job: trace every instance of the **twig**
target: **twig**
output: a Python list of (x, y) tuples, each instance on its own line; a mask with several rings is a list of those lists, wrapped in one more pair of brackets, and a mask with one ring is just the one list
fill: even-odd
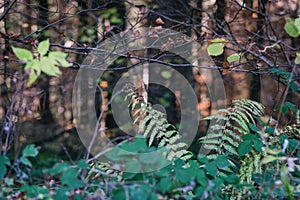
[[(8, 6), (8, 8), (7, 6), (3, 13), (0, 17), (0, 21), (3, 20), (4, 16), (5, 18), (6, 16), (9, 11), (13, 6), (16, 2), (18, 0), (13, 0)], [(4, 0), (8, 2), (10, 1)], [(3, 3), (6, 4), (6, 3), (7, 2)]]

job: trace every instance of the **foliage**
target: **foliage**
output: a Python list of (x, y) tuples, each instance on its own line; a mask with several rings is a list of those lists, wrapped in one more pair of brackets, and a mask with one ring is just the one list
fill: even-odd
[(227, 41), (221, 38), (217, 38), (211, 41), (212, 42), (207, 48), (208, 55), (213, 56), (218, 56), (222, 54), (223, 54), (224, 50), (224, 42)]
[(129, 88), (127, 92), (128, 92), (127, 98), (128, 98), (130, 102), (129, 106), (130, 106), (133, 113), (132, 115), (134, 120), (134, 123), (139, 125), (139, 132), (143, 132), (143, 135), (145, 138), (149, 137), (148, 145), (150, 146), (153, 144), (154, 140), (158, 140), (158, 145), (157, 143), (158, 148), (163, 147), (167, 149), (166, 159), (170, 161), (179, 158), (186, 160), (191, 157), (191, 153), (183, 149), (188, 146), (183, 142), (180, 141), (181, 137), (175, 126), (169, 123), (164, 117), (163, 113), (152, 108), (150, 104), (145, 102), (143, 97), (138, 95), (132, 88)]
[[(146, 156), (142, 154), (166, 147), (165, 158), (172, 164), (153, 173), (123, 173), (117, 170), (114, 163), (107, 162), (65, 161), (61, 158), (55, 160), (50, 156), (46, 159), (39, 156), (40, 149), (31, 144), (23, 148), (19, 155), (0, 155), (0, 199), (177, 199), (299, 199), (300, 193), (300, 117), (299, 106), (287, 101), (283, 93), (282, 102), (272, 110), (288, 118), (289, 122), (283, 125), (280, 120), (274, 125), (261, 119), (264, 107), (260, 103), (246, 99), (235, 100), (228, 108), (218, 111), (217, 115), (205, 118), (215, 123), (205, 137), (199, 140), (202, 146), (211, 152), (207, 156), (185, 150), (186, 144), (182, 141), (176, 127), (169, 123), (161, 112), (157, 111), (132, 89), (128, 89), (129, 106), (135, 123), (138, 127), (138, 135), (119, 144), (120, 148), (141, 154), (135, 157), (116, 151), (109, 152), (105, 155), (111, 157), (116, 161), (122, 161), (126, 168), (139, 170), (157, 164), (159, 158)], [(226, 10), (229, 15), (221, 16), (220, 7), (223, 1), (216, 1), (217, 9), (204, 9), (194, 5), (189, 16), (176, 16), (176, 13), (185, 13), (179, 9), (170, 16), (168, 12), (157, 5), (131, 5), (139, 9), (136, 23), (131, 24), (126, 17), (122, 16), (116, 2), (106, 1), (106, 7), (92, 5), (91, 9), (81, 10), (78, 1), (67, 6), (64, 13), (59, 13), (51, 9), (51, 15), (38, 21), (42, 24), (30, 24), (34, 21), (21, 20), (22, 28), (11, 29), (14, 25), (10, 21), (18, 21), (14, 15), (18, 7), (38, 8), (31, 13), (46, 12), (48, 6), (40, 5), (34, 2), (30, 5), (22, 2), (22, 6), (14, 7), (15, 1), (11, 3), (3, 5), (3, 27), (0, 37), (5, 42), (4, 46), (9, 49), (10, 42), (25, 44), (32, 43), (35, 52), (16, 47), (11, 47), (14, 53), (29, 73), (28, 85), (32, 85), (42, 73), (57, 77), (61, 72), (58, 66), (65, 67), (71, 66), (66, 60), (67, 54), (57, 51), (50, 51), (50, 40), (41, 41), (35, 49), (36, 38), (54, 33), (60, 36), (52, 44), (71, 53), (76, 56), (89, 54), (89, 45), (110, 36), (110, 31), (127, 33), (122, 26), (126, 23), (126, 29), (140, 27), (139, 21), (148, 18), (144, 15), (149, 8), (149, 16), (162, 16), (146, 23), (160, 30), (163, 26), (155, 27), (155, 24), (171, 26), (170, 22), (179, 22), (172, 26), (189, 33), (196, 33), (194, 39), (212, 42), (207, 47), (208, 54), (212, 56), (221, 56), (228, 49), (234, 52), (224, 60), (231, 64), (230, 70), (253, 72), (257, 75), (261, 73), (272, 74), (278, 82), (287, 86), (286, 91), (290, 88), (294, 92), (299, 92), (299, 77), (294, 70), (300, 62), (300, 53), (294, 39), (300, 35), (300, 17), (295, 19), (287, 18), (284, 28), (287, 34), (293, 38), (290, 45), (284, 38), (278, 38), (277, 29), (279, 25), (271, 23), (269, 16), (273, 16), (275, 9), (262, 1), (255, 8), (243, 3), (231, 19), (231, 12)], [(236, 31), (234, 25), (238, 21), (238, 28), (243, 22), (243, 10), (253, 11), (251, 24), (245, 21), (245, 33), (241, 30)], [(77, 30), (73, 30), (78, 25), (70, 19), (78, 14), (80, 21), (85, 13), (89, 13), (90, 20), (82, 20), (83, 25), (90, 22), (97, 25), (88, 27), (79, 25)], [(8, 76), (8, 54), (3, 53), (4, 79)], [(156, 58), (163, 57), (163, 50), (151, 58), (151, 62), (162, 62)], [(166, 80), (173, 76), (170, 72), (164, 70), (161, 74)], [(5, 112), (5, 120), (11, 118), (16, 112)], [(237, 1), (232, 1), (234, 6), (229, 6), (229, 0), (226, 4), (226, 9), (240, 5)], [(217, 28), (215, 29), (206, 25), (206, 21), (213, 21)], [(73, 45), (60, 45), (61, 37)], [(132, 52), (128, 52), (122, 59), (130, 60)], [(289, 9), (276, 15), (284, 15), (292, 13)], [(209, 20), (193, 17), (209, 15)], [(10, 98), (7, 91), (3, 91), (1, 82), (1, 93)], [(228, 65), (222, 60), (220, 71)], [(165, 106), (169, 103), (162, 97), (161, 101)], [(73, 33), (66, 29), (71, 27), (63, 22), (71, 24)], [(145, 60), (145, 58), (134, 55), (137, 60)], [(12, 31), (22, 31), (21, 37)], [(177, 2), (166, 1), (165, 4), (177, 4)], [(28, 35), (22, 33), (29, 30), (34, 31)], [(12, 101), (10, 107), (16, 107), (17, 103)], [(28, 18), (20, 12), (19, 17)], [(217, 10), (214, 14), (207, 10)], [(294, 63), (288, 60), (295, 57)], [(45, 21), (47, 26), (40, 27)], [(16, 136), (7, 134), (7, 138)], [(24, 92), (16, 90), (16, 94)], [(88, 41), (90, 44), (80, 44)], [(270, 122), (272, 116), (267, 116)], [(0, 134), (6, 136), (3, 130)], [(181, 17), (185, 23), (180, 22)], [(120, 67), (125, 62), (120, 62)], [(28, 26), (28, 30), (22, 29)], [(297, 13), (293, 11), (293, 16)]]
[(249, 153), (252, 148), (252, 141), (259, 141), (256, 137), (250, 134), (252, 127), (255, 127), (255, 119), (263, 115), (263, 106), (256, 102), (250, 100), (244, 99), (239, 100), (234, 100), (231, 107), (219, 111), (217, 115), (204, 118), (207, 120), (215, 119), (217, 123), (210, 128), (212, 132), (208, 132), (208, 134), (200, 139), (200, 142), (203, 143), (205, 148), (210, 150), (214, 150), (215, 152), (209, 155), (209, 159), (214, 159), (219, 155), (225, 155), (230, 157), (235, 156), (243, 156), (248, 153)]
[[(300, 149), (299, 145), (300, 141), (299, 127), (300, 111), (296, 110), (297, 119), (295, 124), (287, 126), (283, 129), (273, 129), (259, 119), (263, 112), (263, 106), (256, 102), (245, 99), (235, 100), (229, 108), (221, 110), (215, 115), (205, 118), (211, 120), (217, 119), (219, 123), (212, 128), (213, 132), (201, 139), (201, 143), (207, 148), (211, 148), (218, 143), (218, 147), (207, 156), (199, 154), (185, 159), (172, 159), (172, 164), (152, 173), (123, 173), (113, 168), (112, 163), (98, 162), (86, 163), (83, 159), (75, 163), (65, 162), (59, 162), (52, 166), (44, 168), (41, 172), (46, 184), (41, 184), (41, 180), (33, 178), (30, 172), (37, 163), (29, 160), (38, 156), (38, 149), (33, 145), (29, 145), (24, 148), (20, 157), (14, 163), (6, 156), (0, 156), (0, 174), (1, 188), (0, 197), (16, 198), (59, 199), (89, 199), (93, 198), (106, 199), (123, 199), (127, 197), (131, 199), (166, 199), (170, 198), (181, 199), (272, 199), (296, 199), (300, 192), (299, 182), (300, 178), (300, 165), (299, 161)], [(130, 151), (142, 152), (153, 151), (159, 148), (160, 139), (164, 139), (168, 146), (168, 137), (156, 138), (157, 132), (152, 140), (151, 136), (154, 128), (147, 116), (157, 117), (163, 114), (158, 111), (151, 113), (150, 104), (147, 109), (143, 103), (142, 97), (137, 96), (131, 89), (127, 98), (131, 99), (130, 106), (134, 113), (143, 111), (143, 115), (139, 115), (141, 133), (147, 131), (148, 127), (152, 127), (152, 132), (148, 130), (148, 139), (138, 137), (134, 140), (121, 143), (122, 147)], [(155, 159), (143, 157), (141, 153), (138, 158), (145, 166), (155, 164)], [(155, 124), (163, 122), (161, 126), (168, 123), (162, 118), (155, 118)], [(116, 160), (124, 159), (125, 154), (118, 157), (116, 152), (112, 152)], [(130, 156), (132, 167), (138, 167), (136, 162)]]
[(56, 51), (49, 51), (50, 45), (49, 38), (48, 40), (42, 41), (38, 44), (37, 51), (39, 55), (38, 58), (34, 58), (33, 53), (28, 50), (22, 48), (12, 47), (12, 49), (17, 58), (21, 60), (24, 64), (26, 64), (24, 69), (26, 70), (30, 70), (29, 80), (27, 84), (29, 86), (36, 81), (39, 76), (40, 76), (41, 72), (43, 72), (48, 75), (53, 76), (59, 76), (61, 73), (60, 69), (57, 66), (68, 67), (71, 65), (66, 61), (67, 54), (62, 52)]
[[(286, 23), (284, 27), (285, 30), (288, 35), (295, 38), (296, 36), (297, 38), (300, 34), (300, 17), (299, 17), (295, 19), (288, 18)], [(299, 52), (296, 53), (295, 64), (300, 64), (300, 56)]]

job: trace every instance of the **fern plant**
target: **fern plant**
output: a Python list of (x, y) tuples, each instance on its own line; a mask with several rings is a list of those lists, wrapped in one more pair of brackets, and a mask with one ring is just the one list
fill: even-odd
[(143, 97), (138, 94), (132, 87), (127, 87), (126, 90), (127, 95), (126, 98), (129, 102), (129, 106), (132, 112), (132, 117), (134, 120), (134, 124), (138, 125), (138, 132), (144, 136), (148, 138), (148, 145), (151, 146), (156, 142), (158, 148), (165, 147), (167, 151), (165, 153), (166, 159), (170, 161), (174, 161), (175, 159), (180, 158), (183, 160), (187, 160), (192, 157), (192, 153), (186, 150), (187, 144), (180, 141), (181, 137), (179, 133), (174, 125), (170, 124), (164, 116), (165, 114), (157, 110), (153, 109), (150, 103), (146, 103)]
[[(243, 136), (250, 135), (251, 131), (256, 125), (256, 120), (260, 118), (263, 114), (264, 108), (262, 104), (248, 99), (241, 99), (239, 100), (234, 100), (229, 108), (219, 110), (217, 114), (204, 119), (207, 120), (215, 120), (216, 122), (211, 128), (205, 137), (200, 138), (200, 141), (206, 149), (211, 150), (211, 154), (207, 156), (210, 159), (216, 159), (218, 156), (223, 155), (227, 156), (231, 164), (231, 166), (239, 171), (239, 175), (240, 183), (245, 184), (252, 184), (252, 173), (259, 173), (261, 170), (260, 164), (261, 154), (252, 148), (252, 140), (245, 141)], [(239, 191), (231, 186), (227, 186), (226, 191), (231, 191), (231, 199), (243, 199), (247, 191), (245, 187)], [(231, 172), (230, 167), (224, 172), (219, 172), (219, 176), (226, 176), (226, 172)], [(243, 144), (250, 143), (250, 148), (245, 151), (243, 149)], [(239, 165), (235, 164), (234, 159), (238, 157), (240, 155)]]
[(248, 99), (241, 99), (239, 100), (234, 100), (229, 108), (219, 110), (217, 114), (215, 115), (204, 118), (204, 120), (214, 120), (217, 122), (211, 128), (208, 133), (205, 137), (200, 138), (200, 142), (204, 145), (204, 148), (214, 151), (207, 157), (210, 159), (215, 159), (218, 155), (235, 156), (239, 155), (237, 149), (242, 140), (242, 136), (246, 134), (250, 133), (249, 124), (256, 124), (256, 119), (262, 116), (264, 108), (262, 104)]

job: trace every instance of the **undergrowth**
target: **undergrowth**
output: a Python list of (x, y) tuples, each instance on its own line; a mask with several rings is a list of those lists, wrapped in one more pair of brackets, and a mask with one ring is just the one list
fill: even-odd
[[(64, 161), (39, 171), (41, 179), (37, 179), (32, 175), (37, 165), (38, 148), (33, 145), (26, 146), (19, 158), (14, 160), (6, 156), (0, 156), (0, 180), (1, 184), (0, 195), (1, 199), (121, 199), (225, 199), (298, 199), (300, 195), (300, 167), (299, 163), (300, 151), (299, 131), (300, 121), (299, 110), (293, 110), (296, 122), (281, 129), (276, 129), (261, 119), (264, 114), (263, 104), (247, 99), (234, 100), (229, 107), (218, 111), (216, 115), (210, 116), (202, 120), (210, 120), (215, 122), (204, 137), (200, 138), (199, 141), (208, 154), (194, 154), (189, 151), (187, 145), (181, 140), (181, 136), (176, 127), (168, 122), (162, 112), (156, 110), (131, 88), (126, 88), (127, 99), (133, 120), (137, 127), (137, 136), (121, 143), (117, 146), (139, 154), (135, 157), (117, 152), (110, 152), (106, 154), (113, 159), (109, 162), (94, 161), (90, 164), (83, 160), (72, 163)], [(169, 165), (153, 172), (141, 173), (121, 172), (113, 161), (122, 161), (127, 169), (142, 170), (155, 165), (163, 159), (169, 161)], [(142, 153), (155, 151), (162, 148), (166, 149), (160, 158), (148, 157)]]

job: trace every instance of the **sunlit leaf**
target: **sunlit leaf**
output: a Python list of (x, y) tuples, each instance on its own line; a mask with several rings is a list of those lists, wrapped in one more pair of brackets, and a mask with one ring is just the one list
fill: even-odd
[(297, 27), (294, 22), (289, 22), (285, 24), (284, 28), (287, 33), (292, 37), (298, 37), (299, 35), (299, 31)]
[(12, 49), (17, 58), (21, 60), (29, 61), (33, 60), (33, 54), (28, 50), (20, 48), (14, 47), (12, 47)]
[(27, 86), (31, 86), (37, 79), (38, 77), (36, 73), (32, 70), (30, 73), (29, 78), (27, 85)]
[(299, 31), (300, 29), (300, 17), (298, 17), (297, 19), (296, 17), (294, 24), (295, 22), (295, 25)]
[(298, 52), (296, 53), (295, 64), (300, 64), (300, 54)]
[(41, 56), (42, 56), (46, 55), (49, 49), (50, 45), (49, 39), (48, 39), (46, 40), (45, 40), (39, 43), (37, 50), (40, 55)]
[(227, 60), (230, 64), (230, 62), (234, 62), (239, 60), (240, 56), (240, 55), (236, 53), (234, 54), (233, 54), (227, 57)]
[(226, 42), (226, 39), (222, 38), (216, 38), (212, 40), (211, 39), (211, 43), (222, 43)]
[(224, 44), (222, 43), (214, 43), (210, 44), (207, 48), (207, 51), (209, 55), (213, 56), (217, 56), (221, 55), (224, 51)]
[(50, 58), (46, 57), (42, 57), (40, 60), (40, 69), (46, 74), (52, 76), (56, 76), (60, 75), (61, 72), (60, 72), (59, 68), (54, 65), (56, 65), (56, 61)]
[(171, 78), (172, 74), (168, 71), (165, 70), (161, 72), (162, 77), (166, 79), (167, 79)]
[(57, 65), (64, 67), (70, 67), (70, 62), (69, 64), (66, 60), (67, 55), (68, 56), (66, 53), (60, 52), (50, 52), (49, 54), (49, 58), (56, 60), (58, 62)]
[(111, 23), (120, 24), (122, 23), (122, 19), (117, 17), (113, 16), (110, 20)]

